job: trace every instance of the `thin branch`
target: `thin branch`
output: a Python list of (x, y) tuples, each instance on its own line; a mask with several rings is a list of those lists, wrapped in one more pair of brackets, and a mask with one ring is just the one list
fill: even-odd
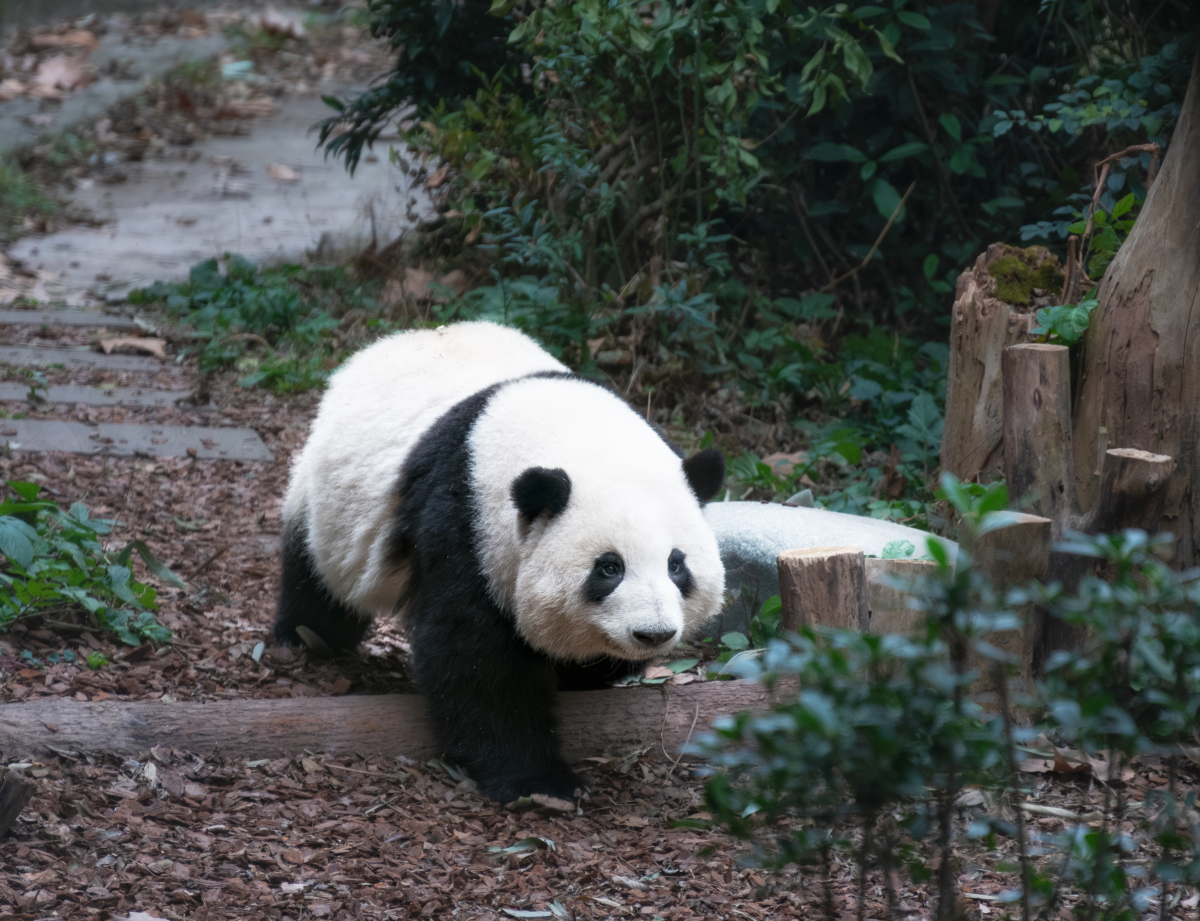
[(916, 106), (917, 112), (933, 158), (939, 185), (942, 189), (945, 200), (953, 211), (963, 233), (966, 238), (970, 239), (973, 235), (969, 226), (959, 207), (937, 153), (936, 140), (926, 116), (923, 105), (910, 69), (905, 67), (909, 88)]
[(915, 179), (910, 185), (877, 238), (871, 249), (860, 265), (854, 267), (821, 289), (819, 293), (826, 293), (834, 288), (840, 282), (857, 275), (859, 271), (866, 267), (889, 231), (917, 184)]

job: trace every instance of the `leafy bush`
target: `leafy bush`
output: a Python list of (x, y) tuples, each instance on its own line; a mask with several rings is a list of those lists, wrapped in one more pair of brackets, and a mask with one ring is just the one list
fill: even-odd
[[(344, 314), (356, 308), (363, 314), (375, 314), (375, 302), (364, 286), (349, 279), (346, 268), (306, 268), (291, 264), (262, 268), (238, 255), (229, 255), (223, 266), (215, 258), (193, 266), (186, 283), (170, 284), (160, 282), (130, 293), (131, 304), (163, 303), (169, 315), (191, 324), (197, 344), (184, 351), (196, 351), (202, 371), (235, 366), (246, 373), (240, 382), (243, 387), (268, 386), (285, 392), (319, 387), (344, 355), (344, 345), (333, 334), (342, 325), (332, 311)], [(378, 328), (381, 321), (370, 315), (365, 324)], [(260, 349), (260, 358), (251, 354), (251, 347)]]
[(75, 502), (67, 510), (39, 497), (41, 487), (29, 482), (7, 481), (7, 486), (16, 496), (0, 501), (0, 587), (0, 630), (5, 630), (20, 619), (36, 616), (54, 619), (82, 610), (92, 617), (100, 630), (114, 633), (121, 641), (135, 646), (144, 639), (160, 642), (169, 639), (171, 633), (154, 619), (156, 590), (133, 578), (129, 560), (136, 550), (149, 571), (165, 583), (182, 588), (184, 583), (161, 563), (141, 540), (131, 540), (118, 553), (107, 549), (101, 541), (114, 530), (114, 520), (91, 518), (85, 505)]
[[(874, 870), (896, 915), (896, 882), (906, 872), (915, 883), (936, 878), (938, 917), (958, 917), (954, 842), (977, 842), (992, 850), (998, 836), (1016, 837), (1019, 866), (995, 852), (993, 871), (1017, 877), (1001, 898), (1024, 920), (1057, 918), (1067, 896), (1079, 918), (1127, 919), (1144, 916), (1157, 895), (1160, 917), (1167, 918), (1173, 885), (1200, 883), (1200, 830), (1194, 794), (1181, 784), (1181, 744), (1193, 744), (1200, 727), (1200, 572), (1176, 573), (1153, 554), (1160, 542), (1133, 531), (1106, 537), (1074, 536), (1062, 549), (1094, 559), (1107, 577), (1088, 575), (1074, 594), (1057, 585), (1022, 588), (999, 600), (963, 550), (952, 568), (942, 545), (930, 540), (928, 550), (938, 563), (936, 576), (907, 588), (926, 613), (925, 627), (913, 636), (873, 636), (812, 627), (770, 642), (763, 656), (736, 659), (739, 672), (775, 684), (775, 704), (767, 714), (727, 718), (697, 744), (713, 766), (706, 796), (715, 820), (752, 844), (751, 858), (767, 866), (815, 865), (828, 887), (835, 854), (847, 854), (859, 867), (859, 905)], [(1010, 810), (1002, 806), (1009, 795), (1023, 796), (1016, 748), (1040, 730), (1069, 742), (1108, 767), (1102, 818), (1049, 835), (1026, 826), (1020, 803)], [(1047, 711), (1042, 724), (1023, 731), (1013, 724), (1011, 692), (1002, 676), (1009, 657), (987, 641), (989, 632), (1021, 626), (1016, 613), (1032, 601), (1081, 630), (1083, 647), (1051, 657), (1039, 689)], [(946, 477), (942, 493), (964, 518), (964, 547), (1006, 521), (1004, 486), (970, 488)], [(1164, 758), (1169, 781), (1135, 813), (1118, 778), (1135, 757), (1144, 755)], [(968, 699), (980, 665), (991, 668), (999, 692), (1000, 712), (989, 716)], [(971, 803), (973, 814), (961, 828), (953, 815)], [(826, 917), (839, 917), (831, 897), (826, 899)]]

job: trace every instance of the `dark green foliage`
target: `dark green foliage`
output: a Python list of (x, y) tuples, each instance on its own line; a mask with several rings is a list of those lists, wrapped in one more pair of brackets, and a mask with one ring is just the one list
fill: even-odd
[(489, 0), (368, 0), (365, 13), (366, 25), (373, 37), (386, 39), (397, 54), (397, 67), (389, 80), (346, 103), (328, 96), (325, 101), (338, 112), (320, 125), (319, 143), (328, 143), (327, 152), (344, 157), (351, 172), (357, 164), (364, 146), (373, 143), (391, 115), (404, 106), (414, 103), (421, 112), (433, 108), (442, 99), (454, 100), (471, 95), (480, 84), (480, 75), (492, 75), (504, 69), (516, 68), (528, 58), (507, 44), (507, 36), (516, 23), (515, 15), (489, 16)]
[(170, 638), (170, 631), (158, 624), (153, 613), (157, 609), (155, 589), (132, 578), (130, 562), (134, 550), (158, 579), (181, 588), (184, 583), (160, 562), (140, 539), (128, 542), (119, 553), (104, 549), (104, 541), (117, 524), (114, 520), (90, 518), (86, 505), (75, 503), (67, 510), (39, 497), (40, 487), (28, 482), (8, 481), (5, 486), (15, 495), (0, 502), (0, 630), (5, 630), (18, 620), (33, 616), (56, 618), (87, 612), (100, 630), (111, 632), (124, 642), (135, 646), (144, 639), (162, 642)]

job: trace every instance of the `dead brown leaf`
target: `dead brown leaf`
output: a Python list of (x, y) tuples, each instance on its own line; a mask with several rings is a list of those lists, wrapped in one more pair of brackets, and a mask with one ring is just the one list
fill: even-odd
[(60, 34), (46, 34), (31, 36), (30, 43), (36, 48), (43, 49), (52, 47), (77, 46), (86, 48), (90, 51), (96, 48), (98, 41), (95, 34), (86, 30), (75, 30)]
[(435, 189), (441, 186), (446, 180), (448, 173), (448, 168), (443, 166), (429, 176), (426, 182), (426, 187), (430, 189)]
[(102, 351), (106, 354), (111, 354), (115, 351), (129, 351), (145, 353), (164, 361), (167, 357), (165, 352), (166, 340), (158, 338), (146, 337), (114, 337), (101, 340), (99, 344)]
[(300, 174), (295, 170), (282, 164), (272, 163), (266, 167), (266, 171), (269, 178), (277, 183), (286, 184), (293, 184), (300, 182)]
[(807, 452), (800, 451), (789, 454), (779, 452), (771, 454), (763, 458), (763, 463), (767, 464), (777, 476), (786, 477), (791, 475), (797, 465), (807, 461)]
[(644, 671), (642, 678), (647, 679), (670, 678), (674, 677), (675, 673), (666, 667), (660, 666), (650, 666)]
[(56, 55), (41, 62), (33, 78), (30, 89), (31, 95), (53, 98), (57, 97), (60, 91), (66, 91), (86, 86), (92, 81), (92, 72), (86, 65), (86, 55), (82, 56)]
[(7, 78), (0, 82), (0, 102), (8, 102), (26, 92), (26, 84), (23, 82), (14, 78)]

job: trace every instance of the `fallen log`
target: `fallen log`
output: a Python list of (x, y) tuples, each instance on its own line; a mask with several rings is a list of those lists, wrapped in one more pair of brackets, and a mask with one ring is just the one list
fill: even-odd
[[(204, 702), (81, 702), (58, 698), (0, 705), (0, 754), (8, 759), (46, 756), (55, 752), (111, 752), (130, 756), (160, 746), (207, 755), (212, 753), (251, 760), (289, 756), (304, 752), (402, 755), (418, 761), (438, 756), (420, 696), (412, 695), (353, 695), (341, 697), (236, 700)], [(768, 706), (768, 691), (755, 681), (728, 681), (562, 693), (559, 706), (560, 735), (568, 762), (601, 755), (611, 746), (638, 744), (651, 746), (649, 757), (675, 761), (688, 738), (705, 730), (717, 717)]]

